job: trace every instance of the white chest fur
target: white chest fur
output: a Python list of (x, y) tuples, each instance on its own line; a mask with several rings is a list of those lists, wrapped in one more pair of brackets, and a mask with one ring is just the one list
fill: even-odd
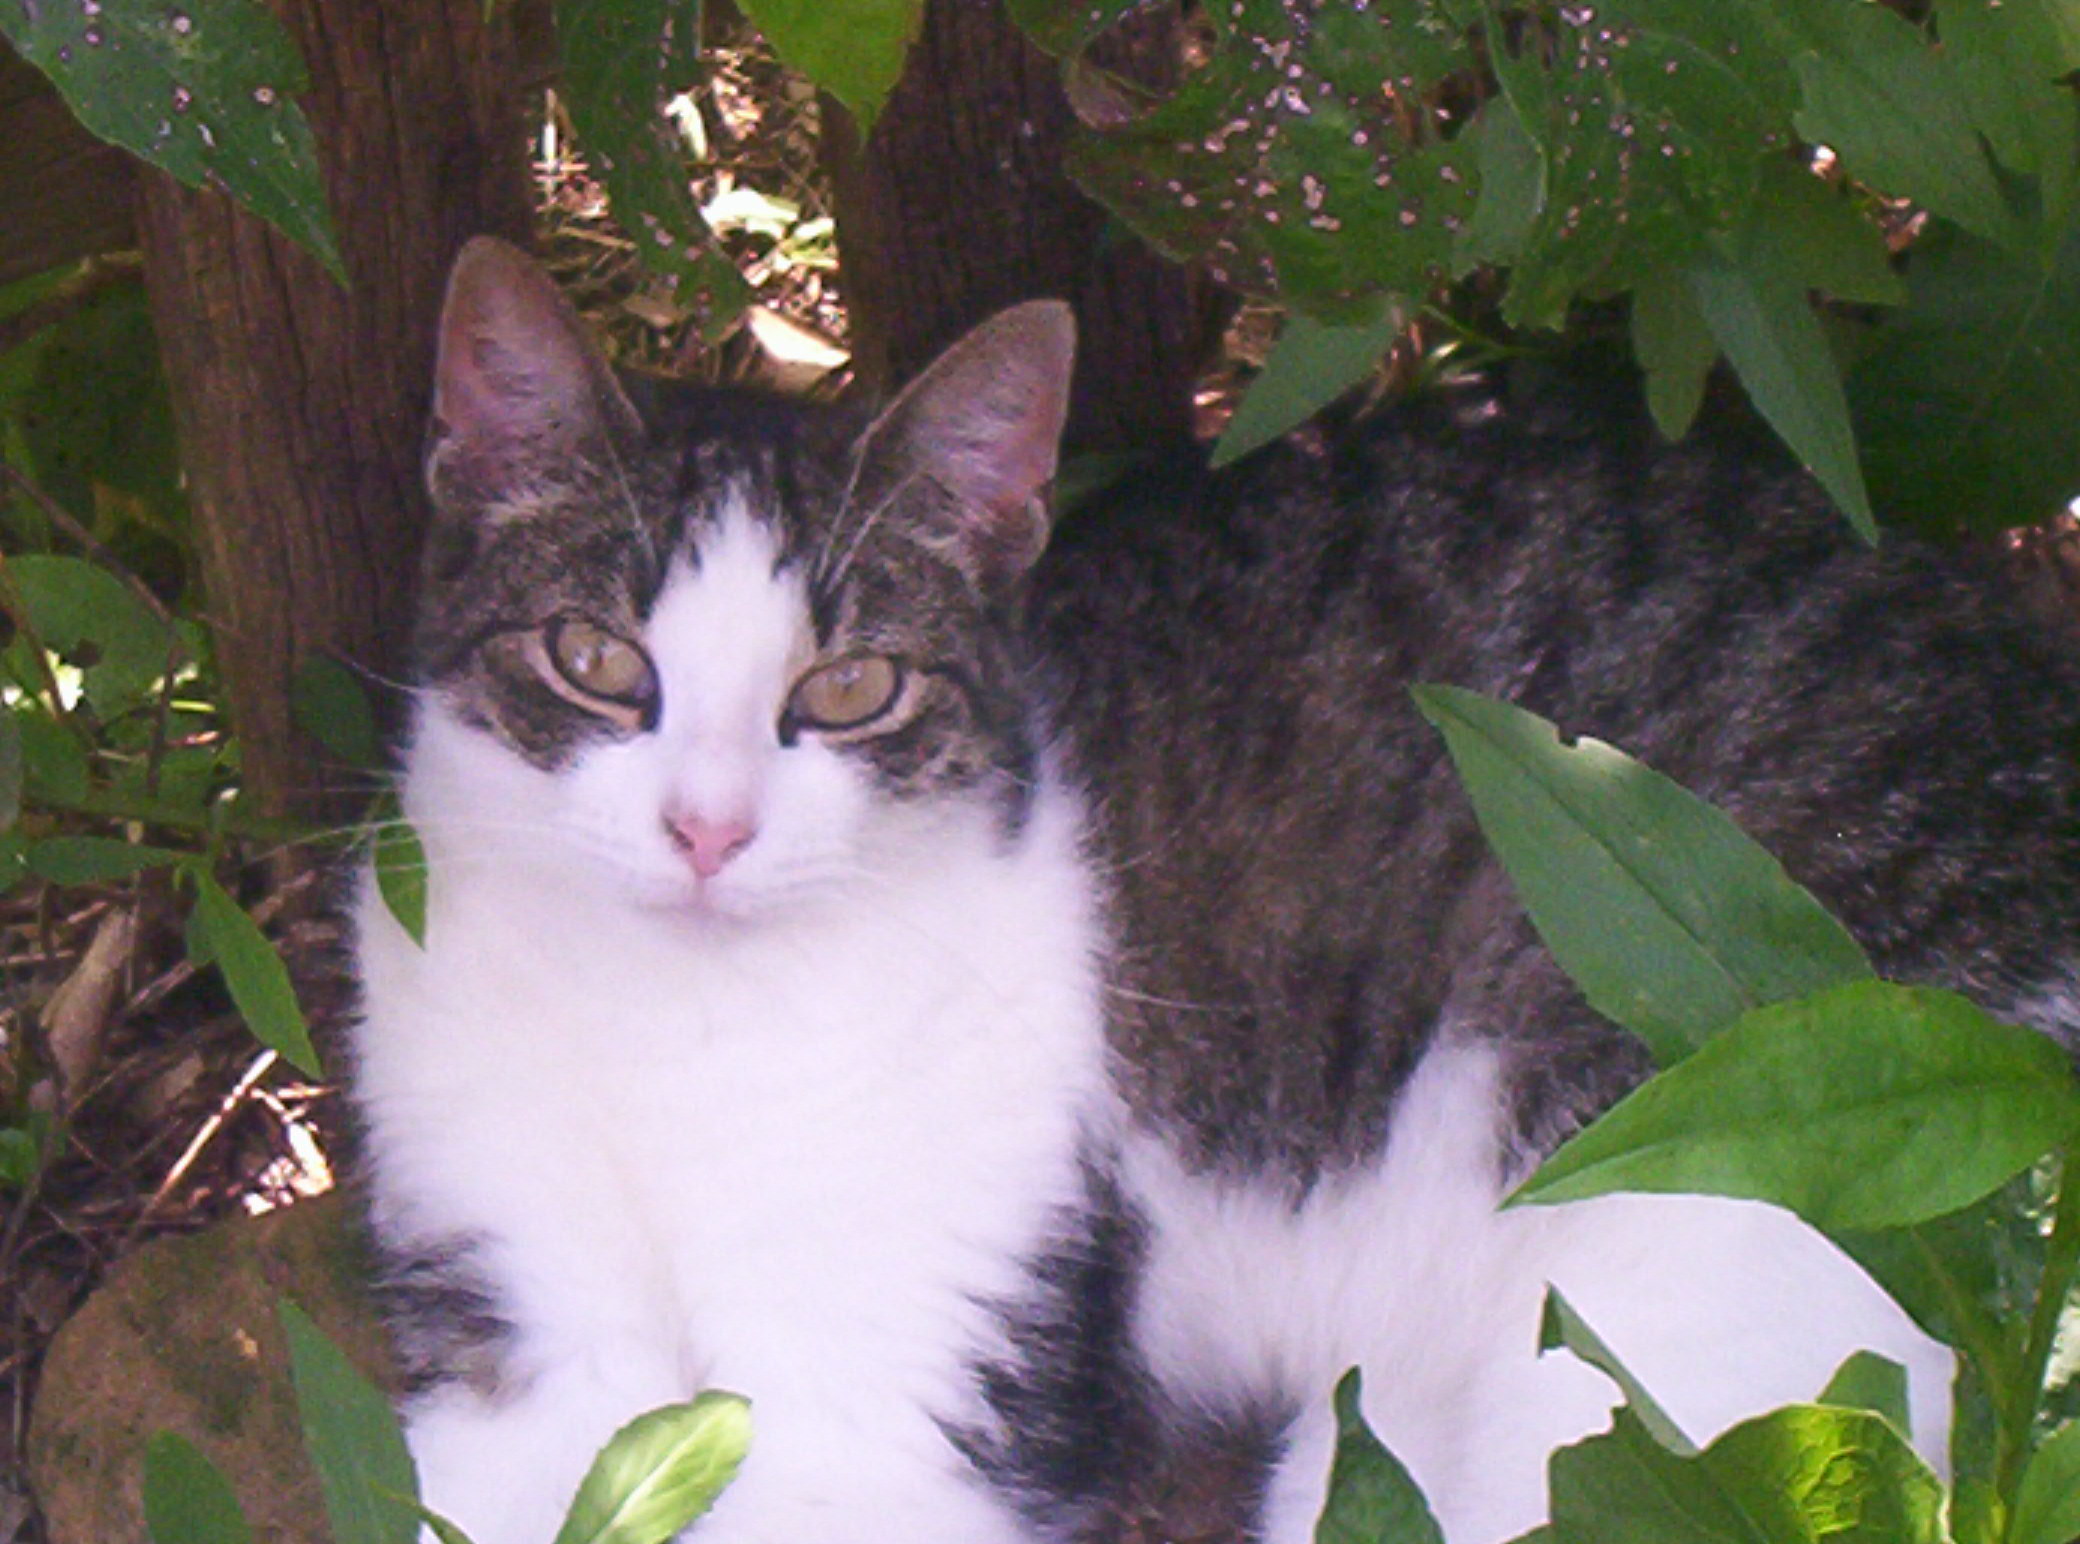
[(377, 1157), (377, 1213), (393, 1235), (469, 1238), (518, 1330), (511, 1348), (518, 1389), (491, 1405), (457, 1390), (433, 1397), (412, 1425), (430, 1496), (487, 1544), (545, 1539), (592, 1449), (630, 1414), (705, 1387), (730, 1387), (754, 1399), (755, 1458), (702, 1537), (833, 1539), (860, 1536), (988, 1539), (1009, 1525), (974, 1494), (936, 1420), (978, 1420), (969, 1362), (996, 1334), (988, 1304), (1017, 1295), (1020, 1267), (1078, 1194), (1077, 1146), (1104, 1100), (1088, 903), (1072, 847), (1072, 812), (1044, 801), (1015, 847), (983, 827), (933, 829), (917, 864), (801, 915), (744, 925), (618, 904), (538, 868), (434, 859), (427, 950), (420, 952), (370, 898), (361, 905), (368, 1017), (359, 1041), (360, 1091)]

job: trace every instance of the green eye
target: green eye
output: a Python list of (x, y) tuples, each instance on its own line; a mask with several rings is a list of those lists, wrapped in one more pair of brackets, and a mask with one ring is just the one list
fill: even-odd
[(840, 730), (860, 727), (884, 715), (896, 703), (902, 684), (902, 670), (895, 660), (883, 655), (864, 654), (844, 657), (814, 669), (797, 681), (787, 707), (792, 718), (808, 727), (823, 730)]
[(566, 617), (553, 620), (542, 631), (543, 652), (564, 683), (579, 695), (606, 705), (646, 708), (657, 694), (652, 663), (639, 647), (583, 619)]

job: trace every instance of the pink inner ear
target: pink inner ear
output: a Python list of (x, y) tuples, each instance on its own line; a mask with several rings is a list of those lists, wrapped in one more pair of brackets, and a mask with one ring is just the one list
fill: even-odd
[(492, 445), (541, 440), (567, 442), (599, 420), (601, 384), (608, 379), (577, 319), (548, 278), (529, 259), (504, 243), (480, 236), (465, 247), (452, 272), (441, 322), (434, 413), (450, 435), (464, 442)]

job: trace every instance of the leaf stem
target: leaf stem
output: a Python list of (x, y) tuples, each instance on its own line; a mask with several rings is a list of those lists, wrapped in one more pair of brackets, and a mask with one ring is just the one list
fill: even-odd
[(2001, 1496), (2012, 1508), (2015, 1488), (2031, 1449), (2030, 1437), (2055, 1348), (2059, 1325), (2080, 1270), (2080, 1139), (2060, 1149), (2058, 1200), (2018, 1377), (2010, 1390), (2000, 1422), (1997, 1485)]

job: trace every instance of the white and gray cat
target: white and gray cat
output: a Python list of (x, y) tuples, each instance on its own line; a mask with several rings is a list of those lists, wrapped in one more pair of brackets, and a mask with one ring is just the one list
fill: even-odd
[(618, 383), (546, 278), (514, 250), (482, 240), (456, 266), (441, 334), (418, 703), (402, 795), (432, 867), (424, 949), (363, 894), (358, 1082), (391, 1317), (415, 1384), (407, 1424), (429, 1502), (487, 1544), (546, 1544), (593, 1451), (635, 1412), (717, 1386), (751, 1397), (756, 1439), (742, 1475), (692, 1537), (715, 1544), (956, 1544), (1159, 1535), (1307, 1541), (1327, 1478), (1332, 1384), (1361, 1364), (1369, 1418), (1426, 1488), (1453, 1544), (1507, 1539), (1542, 1519), (1546, 1453), (1606, 1423), (1614, 1390), (1584, 1364), (1536, 1353), (1545, 1285), (1557, 1283), (1695, 1436), (1818, 1390), (1848, 1352), (1872, 1347), (1910, 1368), (1924, 1446), (1940, 1446), (1949, 1360), (1820, 1238), (1769, 1208), (1704, 1198), (1630, 1197), (1498, 1214), (1500, 1188), (1645, 1071), (1637, 1049), (1586, 1009), (1529, 932), (1405, 686), (1429, 678), (1500, 694), (1624, 745), (1728, 807), (1849, 920), (1888, 974), (1960, 984), (1996, 1010), (2058, 1031), (2072, 1025), (2080, 844), (2072, 754), (2080, 675), (1975, 583), (1907, 543), (1856, 551), (1807, 484), (1737, 437), (1668, 448), (1575, 388), (1522, 404), (1470, 393), (1279, 449), (1217, 479), (1184, 470), (1128, 478), (1050, 531), (1047, 505), (1073, 350), (1066, 307), (1022, 305), (979, 327), (877, 417)]

